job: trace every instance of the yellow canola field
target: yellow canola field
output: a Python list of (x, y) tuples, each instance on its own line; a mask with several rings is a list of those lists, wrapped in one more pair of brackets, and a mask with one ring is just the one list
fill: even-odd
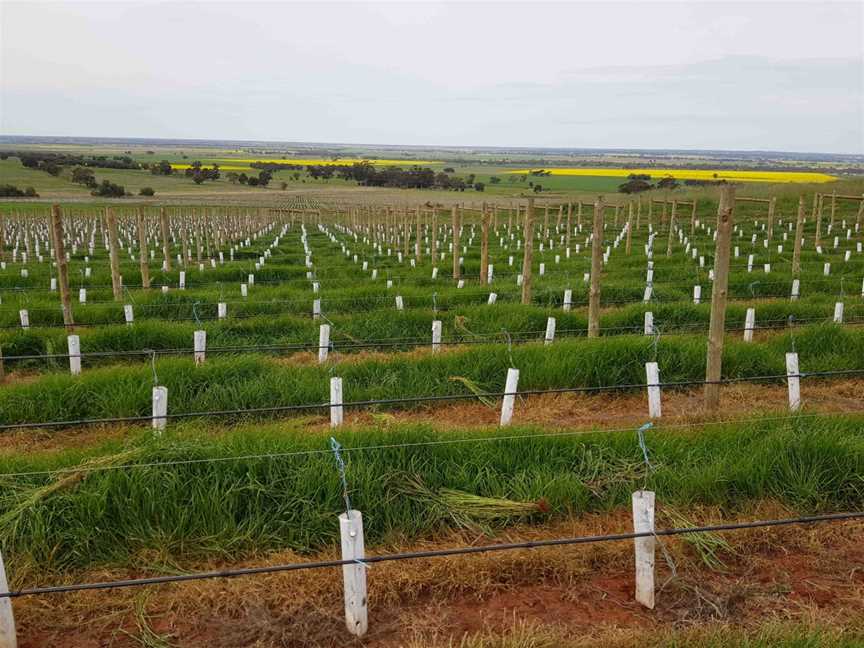
[[(664, 169), (650, 168), (640, 169), (588, 168), (549, 168), (543, 170), (548, 172), (552, 175), (571, 176), (617, 177), (625, 178), (632, 174), (640, 174), (650, 175), (653, 180), (668, 176), (681, 180), (726, 180), (740, 182), (799, 183), (824, 183), (836, 181), (836, 177), (828, 174), (812, 172), (776, 171), (752, 171), (685, 169)], [(539, 169), (525, 169), (507, 172), (513, 174), (528, 174)]]
[[(248, 171), (253, 170), (248, 166), (243, 166), (223, 165), (218, 162), (220, 171)], [(174, 170), (185, 170), (193, 167), (189, 164), (178, 164), (172, 163), (171, 165)], [(202, 163), (202, 168), (212, 168), (213, 164), (212, 162)]]
[(374, 165), (391, 166), (408, 165), (420, 165), (443, 164), (442, 162), (419, 160), (366, 159), (351, 158), (337, 159), (260, 159), (262, 158), (248, 159), (225, 158), (216, 162), (241, 163), (265, 162), (270, 163), (293, 164), (306, 166), (309, 165), (322, 165), (327, 166), (344, 165), (348, 165), (359, 162), (364, 161)]

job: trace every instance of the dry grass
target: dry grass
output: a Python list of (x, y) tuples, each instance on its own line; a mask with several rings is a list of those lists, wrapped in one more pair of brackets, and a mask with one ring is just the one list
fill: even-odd
[[(658, 596), (658, 608), (652, 612), (642, 609), (632, 601), (632, 548), (625, 542), (372, 565), (369, 571), (370, 634), (361, 642), (352, 640), (343, 628), (340, 572), (331, 570), (198, 582), (151, 588), (149, 597), (136, 590), (85, 593), (15, 601), (22, 648), (51, 645), (77, 647), (102, 645), (207, 647), (212, 648), (307, 646), (514, 647), (633, 645), (640, 632), (650, 628), (658, 636), (678, 632), (695, 637), (721, 628), (750, 631), (771, 619), (841, 628), (864, 618), (864, 550), (859, 541), (864, 524), (850, 523), (799, 528), (758, 529), (727, 534), (731, 549), (725, 573), (711, 571), (687, 542), (671, 538), (663, 540), (677, 573)], [(501, 535), (495, 541), (520, 540), (621, 531), (630, 525), (627, 513), (587, 516), (538, 529), (526, 527)], [(424, 549), (491, 541), (487, 538), (464, 532), (408, 547), (396, 543), (380, 551)], [(757, 506), (748, 517), (763, 518), (789, 514), (768, 501)], [(248, 565), (289, 562), (306, 559), (287, 551), (252, 561)], [(658, 551), (658, 583), (667, 581), (672, 572)], [(715, 511), (704, 509), (689, 513), (694, 523), (716, 518)], [(128, 573), (87, 573), (85, 580), (115, 579)], [(187, 566), (192, 570), (219, 567), (211, 564)]]

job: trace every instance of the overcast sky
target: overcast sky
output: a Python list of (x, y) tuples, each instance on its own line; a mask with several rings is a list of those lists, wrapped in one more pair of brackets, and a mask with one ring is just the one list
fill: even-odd
[(864, 154), (864, 2), (499, 2), (455, 3), (387, 2), (187, 2), (173, 1), (53, 2), (0, 0), (0, 134), (242, 139), (395, 144), (581, 147), (754, 149)]

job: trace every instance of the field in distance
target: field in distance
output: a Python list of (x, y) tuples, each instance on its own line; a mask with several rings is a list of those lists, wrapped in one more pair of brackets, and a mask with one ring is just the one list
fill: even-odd
[[(756, 195), (778, 185), (813, 185), (817, 190), (858, 191), (848, 181), (864, 176), (864, 159), (859, 156), (817, 156), (785, 154), (754, 154), (598, 151), (453, 149), (304, 145), (208, 146), (198, 142), (144, 143), (32, 143), (0, 138), (0, 185), (12, 185), (22, 190), (32, 186), (42, 199), (90, 200), (92, 187), (72, 181), (75, 164), (62, 164), (55, 174), (22, 165), (19, 155), (103, 156), (130, 160), (137, 168), (92, 168), (96, 184), (106, 181), (122, 187), (129, 197), (149, 188), (155, 192), (155, 199), (199, 200), (208, 197), (233, 201), (280, 202), (287, 191), (316, 194), (324, 199), (395, 191), (394, 202), (438, 201), (442, 203), (506, 199), (530, 193), (558, 197), (583, 194), (616, 193), (632, 174), (649, 176), (653, 187), (664, 178), (673, 178), (682, 190), (700, 192), (695, 183), (723, 180), (745, 183)], [(391, 186), (363, 186), (354, 178), (344, 178), (339, 168), (366, 160), (377, 170), (424, 168), (436, 176), (432, 186), (418, 190)], [(247, 180), (261, 175), (260, 163), (286, 166), (269, 168), (269, 181), (252, 186)], [(197, 165), (207, 170), (219, 166), (219, 175), (197, 182), (192, 172)], [(171, 173), (151, 173), (151, 168), (163, 162), (171, 167)], [(443, 173), (451, 179), (450, 185), (439, 183)], [(326, 169), (320, 174), (310, 171), (310, 166)]]

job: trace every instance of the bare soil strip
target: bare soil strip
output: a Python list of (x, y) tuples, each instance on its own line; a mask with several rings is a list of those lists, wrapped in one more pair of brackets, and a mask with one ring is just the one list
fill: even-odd
[[(646, 395), (642, 392), (606, 392), (602, 393), (570, 393), (529, 396), (517, 399), (513, 424), (537, 426), (551, 430), (636, 428), (648, 420)], [(787, 386), (741, 383), (723, 386), (721, 393), (721, 409), (718, 415), (709, 415), (704, 412), (701, 389), (663, 391), (663, 417), (658, 425), (695, 425), (711, 421), (788, 415)], [(490, 407), (476, 401), (459, 401), (454, 403), (438, 402), (405, 410), (345, 409), (345, 425), (356, 427), (385, 427), (403, 423), (427, 424), (442, 432), (452, 432), (454, 427), (463, 430), (475, 430), (498, 426), (501, 405)], [(131, 427), (112, 425), (66, 429), (28, 429), (0, 434), (0, 452), (21, 453), (93, 446), (111, 439), (122, 439), (130, 434)], [(847, 413), (864, 414), (864, 379), (845, 378), (834, 380), (802, 380), (803, 414)], [(285, 420), (294, 428), (300, 426), (312, 433), (329, 433), (329, 415), (314, 414)], [(228, 428), (217, 424), (210, 427), (215, 435), (230, 433)]]
[[(56, 646), (72, 648), (163, 646), (222, 648), (360, 645), (381, 648), (459, 645), (463, 638), (481, 633), (495, 637), (527, 625), (537, 634), (552, 632), (563, 644), (577, 646), (644, 645), (646, 630), (662, 636), (721, 628), (755, 629), (773, 621), (864, 631), (864, 544), (860, 543), (864, 522), (727, 532), (728, 549), (720, 552), (723, 565), (710, 569), (685, 537), (662, 539), (668, 556), (658, 549), (658, 608), (647, 611), (633, 601), (632, 542), (622, 542), (379, 564), (369, 567), (370, 633), (361, 641), (353, 639), (344, 628), (340, 569), (322, 570), (122, 590), (58, 595), (14, 601), (21, 648)], [(521, 527), (492, 538), (460, 533), (409, 546), (376, 547), (375, 552), (433, 549), (467, 544), (596, 534), (629, 530), (631, 522), (625, 510), (546, 525), (542, 528)], [(755, 507), (745, 519), (784, 517), (792, 513), (766, 501)], [(245, 562), (246, 566), (292, 562), (311, 558), (285, 552)], [(110, 579), (137, 575), (118, 571), (75, 575), (75, 581)], [(720, 520), (716, 510), (703, 509), (685, 512), (694, 523)], [(657, 526), (674, 526), (660, 502)], [(219, 568), (219, 564), (185, 565), (190, 570)]]

